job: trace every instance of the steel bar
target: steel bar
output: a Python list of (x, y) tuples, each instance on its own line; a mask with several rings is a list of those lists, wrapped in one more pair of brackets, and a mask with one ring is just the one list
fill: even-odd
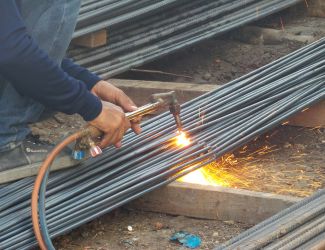
[(247, 249), (279, 249), (283, 250), (298, 249), (310, 249), (302, 247), (309, 244), (315, 245), (319, 242), (320, 244), (324, 239), (320, 235), (324, 234), (325, 230), (325, 190), (321, 190), (311, 197), (305, 199), (291, 207), (270, 218), (224, 244), (215, 249), (234, 249), (238, 248)]
[[(135, 136), (131, 131), (125, 136), (122, 149), (107, 148), (102, 156), (87, 161), (74, 168), (53, 173), (49, 176), (45, 207), (48, 227), (51, 237), (57, 236), (110, 211), (154, 189), (166, 184), (187, 173), (212, 161), (237, 148), (286, 120), (293, 114), (325, 98), (325, 38), (324, 38), (276, 61), (229, 83), (219, 89), (197, 98), (183, 105), (181, 117), (184, 122), (184, 128), (191, 140), (190, 146), (182, 147), (175, 145), (176, 128), (172, 116), (167, 112), (143, 123), (143, 134)], [(36, 245), (32, 229), (30, 214), (30, 195), (34, 179), (30, 177), (19, 181), (0, 186), (0, 249), (28, 249)], [(301, 223), (315, 218), (323, 213), (324, 198), (320, 195), (313, 199), (318, 206), (309, 207), (307, 202), (297, 207), (301, 215)], [(270, 226), (269, 237), (258, 233), (259, 228), (251, 232), (257, 237), (274, 238), (272, 231), (277, 226), (272, 222), (263, 224)], [(285, 218), (290, 221), (290, 212), (277, 217), (276, 221)], [(288, 231), (296, 228), (295, 223), (289, 222)], [(311, 239), (313, 235), (305, 238)]]
[(112, 1), (103, 0), (84, 5), (81, 9), (81, 13), (78, 26), (74, 36), (78, 37), (104, 28), (109, 28), (109, 45), (94, 50), (84, 49), (73, 49), (70, 54), (78, 64), (87, 66), (101, 76), (107, 78), (156, 59), (204, 40), (223, 33), (291, 6), (301, 0), (248, 0), (244, 1), (238, 0), (232, 0), (212, 1), (208, 0), (188, 1), (181, 0), (155, 1), (136, 1), (132, 0)]

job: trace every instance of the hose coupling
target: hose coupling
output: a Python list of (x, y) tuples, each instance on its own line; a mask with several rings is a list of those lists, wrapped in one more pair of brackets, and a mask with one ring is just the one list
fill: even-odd
[(102, 154), (102, 152), (101, 148), (97, 145), (96, 144), (93, 138), (98, 138), (100, 137), (102, 133), (97, 129), (91, 126), (87, 126), (83, 131), (83, 136), (79, 139), (77, 140), (74, 148), (73, 155), (72, 155), (75, 160), (82, 160), (89, 155), (92, 157), (95, 157), (101, 154)]

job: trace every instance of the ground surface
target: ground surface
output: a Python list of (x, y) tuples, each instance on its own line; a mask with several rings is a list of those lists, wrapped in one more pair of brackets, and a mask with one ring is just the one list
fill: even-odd
[[(275, 60), (305, 45), (307, 42), (299, 42), (300, 36), (309, 36), (315, 40), (325, 36), (325, 23), (323, 18), (311, 17), (306, 16), (305, 7), (303, 4), (296, 8), (285, 11), (267, 18), (251, 25), (266, 28), (270, 28), (283, 31), (294, 36), (289, 39), (286, 38), (274, 41), (270, 39), (263, 39), (260, 35), (249, 34), (239, 29), (221, 36), (202, 42), (195, 46), (183, 50), (149, 64), (143, 66), (139, 69), (149, 70), (149, 72), (128, 72), (118, 77), (143, 80), (152, 80), (178, 82), (182, 82), (218, 84), (224, 84), (266, 64)], [(161, 74), (157, 72), (150, 73), (150, 71), (161, 71), (165, 73), (171, 73), (172, 75)], [(253, 38), (246, 38), (248, 36)]]
[[(228, 185), (240, 188), (300, 196), (306, 196), (320, 188), (325, 187), (325, 170), (324, 166), (325, 144), (325, 131), (321, 129), (307, 129), (285, 126), (276, 129), (252, 143), (244, 150), (238, 150), (233, 157), (238, 160), (234, 168), (228, 164), (223, 164), (221, 171), (207, 169), (217, 178), (228, 176)], [(182, 217), (176, 217), (160, 214), (129, 211), (123, 209), (114, 214), (103, 217), (56, 240), (57, 249), (176, 249), (183, 249), (168, 240), (175, 231), (184, 230), (201, 236), (203, 240), (202, 249), (211, 249), (216, 243), (224, 241), (244, 230), (249, 226), (230, 222), (200, 220)], [(131, 72), (118, 76), (133, 79), (202, 83), (223, 84), (272, 61), (304, 45), (295, 41), (284, 41), (273, 44), (266, 44), (258, 42), (254, 44), (244, 43), (232, 38), (233, 34), (228, 34), (223, 37), (209, 40), (198, 45), (144, 66), (140, 69), (161, 71), (175, 74), (172, 76), (158, 73), (136, 72)], [(308, 18), (303, 15), (293, 18), (290, 13), (282, 13), (259, 23), (261, 26), (288, 30), (296, 34), (311, 35), (316, 39), (325, 35), (324, 19), (314, 18)], [(44, 139), (54, 142), (60, 139), (65, 133), (74, 131), (82, 126), (83, 122), (76, 116), (68, 117), (61, 114), (33, 126), (33, 132), (39, 135)], [(266, 146), (270, 147), (260, 154), (258, 150)], [(157, 223), (161, 223), (162, 229), (157, 230)], [(254, 156), (253, 160), (248, 158), (251, 152)], [(128, 231), (127, 226), (132, 226), (132, 231)], [(265, 151), (273, 151), (265, 155)]]
[(310, 129), (288, 126), (280, 126), (233, 153), (225, 156), (217, 162), (204, 168), (202, 172), (208, 176), (208, 183), (220, 183), (224, 186), (232, 187), (250, 190), (302, 197), (306, 197), (310, 195), (320, 188), (325, 188), (325, 133), (324, 129)]
[(134, 211), (130, 211), (123, 209), (119, 209), (116, 213), (102, 217), (102, 218), (80, 228), (67, 235), (56, 240), (56, 245), (57, 249), (67, 250), (88, 249), (116, 250), (121, 249), (136, 249), (140, 250), (145, 249), (165, 250), (170, 249), (186, 249), (179, 245), (168, 240), (174, 233), (182, 230), (201, 236), (202, 242), (200, 249), (211, 249), (219, 243), (227, 240), (248, 228), (247, 225), (235, 223), (231, 221), (199, 220), (191, 218), (187, 218), (182, 216), (170, 216), (162, 214)]

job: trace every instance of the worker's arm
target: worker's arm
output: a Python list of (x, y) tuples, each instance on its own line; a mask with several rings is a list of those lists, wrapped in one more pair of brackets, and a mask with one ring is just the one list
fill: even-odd
[(89, 92), (85, 83), (70, 76), (51, 60), (47, 54), (41, 50), (32, 38), (28, 34), (25, 26), (22, 20), (18, 9), (14, 0), (2, 1), (0, 3), (0, 74), (10, 81), (19, 93), (32, 98), (47, 106), (59, 111), (69, 114), (78, 113), (87, 121), (92, 120), (98, 116), (102, 109), (102, 104), (98, 97)]
[[(72, 77), (62, 69), (61, 65), (58, 65), (50, 59), (46, 52), (41, 50), (33, 39), (27, 32), (26, 28), (18, 10), (15, 0), (0, 0), (0, 75), (7, 79), (21, 95), (28, 96), (45, 105), (55, 110), (69, 114), (78, 113), (87, 121), (104, 132), (104, 137), (101, 146), (105, 147), (111, 144), (119, 146), (119, 142), (122, 138), (126, 130), (130, 127), (130, 123), (127, 119), (122, 109), (110, 103), (102, 102), (99, 97), (103, 93), (98, 93), (92, 88), (93, 94), (89, 91), (85, 83)], [(122, 104), (127, 102), (127, 100), (122, 100)], [(125, 111), (131, 111), (135, 109), (126, 110), (124, 106)]]
[(71, 76), (75, 78), (76, 79), (80, 80), (86, 84), (88, 90), (91, 90), (95, 84), (102, 80), (100, 77), (95, 74), (91, 72), (85, 68), (79, 65), (74, 63), (71, 59), (67, 58), (64, 58), (61, 65), (62, 69)]
[[(91, 73), (90, 71), (85, 68), (74, 63), (71, 59), (65, 58), (62, 62), (61, 66), (63, 70), (71, 76), (77, 79), (81, 80), (86, 83), (87, 88), (95, 95), (99, 97), (102, 100), (106, 102), (110, 102), (122, 108), (124, 112), (128, 112), (136, 110), (137, 108), (133, 101), (122, 91), (111, 84), (103, 80), (95, 74)], [(133, 123), (132, 121), (131, 126), (134, 132), (138, 134), (141, 133), (141, 128), (138, 121)], [(103, 140), (102, 145), (106, 145), (111, 138), (107, 137)], [(101, 130), (105, 129), (106, 125), (105, 127), (100, 127)], [(107, 103), (105, 107), (109, 106)], [(118, 146), (121, 144), (115, 144)]]

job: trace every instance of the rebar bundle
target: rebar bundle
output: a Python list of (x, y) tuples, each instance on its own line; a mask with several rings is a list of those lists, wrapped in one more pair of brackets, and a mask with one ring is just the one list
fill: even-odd
[(108, 27), (109, 38), (108, 45), (97, 49), (71, 49), (70, 54), (78, 64), (86, 66), (103, 78), (107, 78), (156, 59), (204, 40), (223, 33), (281, 10), (299, 2), (301, 0), (222, 0), (218, 1), (204, 0), (191, 1), (179, 0), (150, 1), (146, 0), (138, 1), (134, 0), (112, 1), (103, 0), (91, 2), (85, 1), (82, 7), (77, 29), (74, 35), (76, 37), (101, 29)]
[[(143, 134), (136, 136), (130, 132), (124, 137), (122, 149), (107, 148), (102, 156), (87, 161), (73, 168), (51, 174), (48, 181), (45, 207), (47, 224), (52, 238), (65, 233), (157, 188), (167, 184), (192, 171), (241, 146), (275, 126), (285, 121), (293, 114), (325, 98), (325, 38), (316, 42), (235, 80), (216, 90), (199, 97), (183, 105), (181, 114), (185, 132), (192, 140), (188, 146), (182, 147), (175, 144), (176, 127), (172, 116), (167, 112), (143, 123)], [(0, 186), (0, 249), (28, 249), (36, 245), (33, 233), (30, 215), (30, 199), (34, 178), (30, 177), (10, 184)]]
[(289, 208), (282, 211), (241, 234), (221, 246), (214, 250), (239, 249), (251, 250), (256, 249), (274, 250), (311, 249), (324, 249), (325, 243), (325, 190), (321, 190), (311, 197), (305, 199)]

